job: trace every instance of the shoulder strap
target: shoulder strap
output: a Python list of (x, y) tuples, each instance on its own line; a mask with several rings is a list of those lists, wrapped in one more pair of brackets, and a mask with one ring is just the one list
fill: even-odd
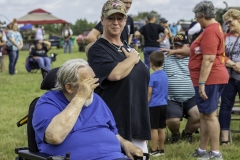
[(232, 60), (232, 56), (233, 54), (232, 53), (234, 49), (236, 44), (238, 41), (240, 36), (238, 36), (232, 47), (232, 48), (229, 54), (230, 56), (231, 61)]
[[(232, 53), (235, 47), (235, 46), (239, 39), (240, 35), (239, 35), (233, 45), (231, 50), (229, 54), (229, 57), (232, 61), (233, 57), (232, 59), (233, 54)], [(233, 69), (231, 67), (230, 69), (230, 76), (231, 78), (232, 74)]]

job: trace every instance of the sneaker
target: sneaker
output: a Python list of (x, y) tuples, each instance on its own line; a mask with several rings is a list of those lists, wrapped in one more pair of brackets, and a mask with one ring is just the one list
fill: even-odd
[(179, 141), (180, 135), (181, 134), (172, 134), (172, 144), (177, 143)]
[(207, 151), (201, 152), (197, 149), (196, 149), (194, 153), (191, 154), (192, 157), (202, 157), (207, 155), (208, 157), (208, 152)]
[(157, 150), (161, 157), (161, 155), (164, 155), (164, 150)]
[(220, 152), (217, 154), (211, 151), (209, 152), (207, 152), (209, 153), (205, 155), (200, 158), (207, 159), (212, 159), (219, 160), (223, 160), (221, 152)]
[(192, 133), (185, 133), (184, 129), (182, 132), (182, 138), (184, 138), (187, 142), (192, 143), (193, 140)]
[(150, 149), (149, 155), (155, 157), (160, 156), (160, 154), (158, 150), (155, 151), (151, 150)]

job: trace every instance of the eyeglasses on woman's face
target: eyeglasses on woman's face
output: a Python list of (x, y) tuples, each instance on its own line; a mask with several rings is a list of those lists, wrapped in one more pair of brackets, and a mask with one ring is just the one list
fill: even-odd
[(226, 26), (232, 24), (233, 19), (231, 19), (227, 21), (225, 23)]

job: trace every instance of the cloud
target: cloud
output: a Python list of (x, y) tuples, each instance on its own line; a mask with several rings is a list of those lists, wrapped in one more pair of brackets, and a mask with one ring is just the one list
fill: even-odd
[[(32, 10), (39, 8), (46, 10), (56, 16), (60, 18), (68, 21), (74, 23), (78, 19), (82, 19), (86, 18), (87, 20), (92, 22), (100, 20), (102, 6), (106, 0), (55, 0), (51, 1), (47, 0), (23, 0), (19, 1), (15, 0), (0, 0), (1, 8), (5, 8), (1, 10), (1, 14), (5, 16), (11, 20), (14, 18), (19, 18), (27, 13)], [(193, 18), (194, 14), (192, 11), (193, 7), (202, 0), (133, 0), (132, 6), (128, 14), (138, 14), (138, 12), (149, 12), (153, 10), (157, 11), (162, 16), (169, 20), (169, 23), (176, 22), (180, 19), (184, 19), (189, 20)], [(217, 0), (212, 0), (215, 7), (220, 8), (225, 8), (225, 4), (221, 1)], [(229, 6), (236, 6), (236, 4), (240, 7), (239, 0), (225, 0)], [(0, 16), (1, 21), (2, 16)]]

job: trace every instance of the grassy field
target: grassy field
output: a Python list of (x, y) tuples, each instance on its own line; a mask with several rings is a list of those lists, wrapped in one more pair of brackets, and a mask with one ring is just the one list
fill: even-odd
[[(19, 60), (16, 67), (18, 72), (15, 76), (10, 76), (7, 71), (0, 73), (0, 160), (12, 160), (15, 158), (14, 147), (20, 147), (27, 146), (26, 125), (18, 128), (15, 123), (28, 113), (27, 112), (30, 102), (35, 98), (42, 95), (45, 91), (40, 90), (40, 85), (42, 78), (40, 71), (36, 73), (28, 73), (25, 68), (25, 60), (28, 54), (26, 51), (21, 51)], [(172, 145), (168, 141), (165, 146), (165, 156), (158, 158), (154, 158), (154, 160), (181, 160), (194, 159), (188, 156), (198, 147), (199, 141), (199, 135), (194, 133), (194, 142), (191, 144), (187, 143), (182, 140), (177, 144)], [(225, 160), (235, 160), (240, 159), (239, 145), (240, 143), (240, 134), (233, 134), (233, 144), (226, 146), (221, 146), (221, 150), (223, 154)], [(86, 58), (85, 53), (81, 52), (78, 52), (77, 47), (75, 46), (72, 54), (63, 54), (63, 49), (57, 49), (53, 48), (50, 52), (54, 52), (58, 54), (57, 61), (53, 63), (53, 67), (57, 67), (64, 63), (67, 60), (75, 58)], [(184, 119), (181, 127), (183, 128), (185, 123)], [(234, 127), (238, 127), (239, 123), (235, 123)], [(170, 133), (167, 134), (170, 136)]]

